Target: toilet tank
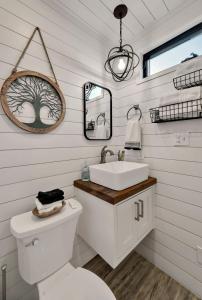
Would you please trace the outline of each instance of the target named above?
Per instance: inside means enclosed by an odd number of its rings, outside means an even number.
[[[19,271],[23,279],[30,284],[36,283],[47,277],[60,268],[71,259],[72,255],[74,240],[78,218],[82,211],[82,207],[79,202],[74,199],[70,199],[73,205],[69,205],[68,199],[65,206],[60,213],[57,214],[48,218],[41,219],[33,215],[31,211],[14,217],[11,220],[11,231],[17,240],[18,256]]]

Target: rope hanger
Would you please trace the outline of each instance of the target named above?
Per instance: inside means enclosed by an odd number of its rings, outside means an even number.
[[[42,45],[49,63],[51,70],[52,73],[56,84],[58,85],[58,84],[54,70],[48,54],[47,49],[45,45],[45,43],[42,36],[41,31],[39,27],[35,27],[35,28],[25,47],[20,56],[17,62],[12,71],[12,74],[16,72],[17,72],[17,67],[18,69],[19,64],[24,56],[36,32],[38,31],[39,36],[42,43]]]

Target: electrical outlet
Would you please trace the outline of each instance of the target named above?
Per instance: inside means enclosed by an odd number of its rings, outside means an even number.
[[[189,133],[181,132],[177,133],[175,133],[174,136],[174,146],[188,146],[190,142],[189,139]]]

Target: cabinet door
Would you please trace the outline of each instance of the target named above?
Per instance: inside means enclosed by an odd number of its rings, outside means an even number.
[[[138,232],[138,240],[145,235],[148,231],[152,229],[153,225],[153,212],[152,193],[152,189],[150,189],[136,196],[136,203],[139,203],[139,213]]]
[[[138,228],[134,226],[136,213],[135,206],[136,197],[134,197],[117,206],[117,238],[118,256],[122,256],[123,255],[132,249],[135,241],[138,239]]]

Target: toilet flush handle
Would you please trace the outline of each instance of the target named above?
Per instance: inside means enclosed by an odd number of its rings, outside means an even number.
[[[39,241],[39,239],[38,238],[34,238],[32,241],[25,245],[25,247],[36,246],[38,245]]]

